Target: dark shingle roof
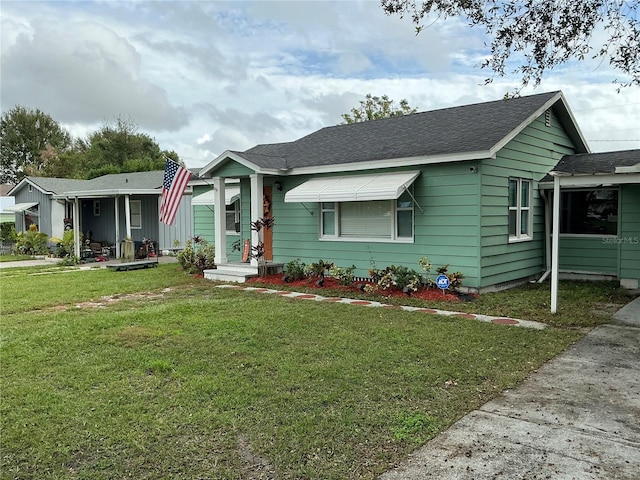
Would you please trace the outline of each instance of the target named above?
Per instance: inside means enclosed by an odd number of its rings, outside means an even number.
[[[258,145],[244,152],[233,152],[258,166],[266,168],[291,168],[342,164],[400,158],[486,151],[491,149],[559,93],[551,92],[536,95],[443,109],[360,123],[327,127],[295,141],[286,143]]]
[[[27,176],[27,180],[39,187],[42,191],[58,194],[68,191],[82,189],[84,185],[86,185],[87,180],[61,178],[41,177],[37,177]]]
[[[576,175],[604,174],[615,173],[616,167],[626,167],[640,164],[640,148],[634,150],[616,151],[610,152],[567,155],[560,160],[553,170]],[[548,175],[541,181],[553,181],[553,177]]]

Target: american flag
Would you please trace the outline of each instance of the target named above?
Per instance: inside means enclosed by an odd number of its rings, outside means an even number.
[[[191,173],[185,168],[181,166],[169,159],[167,159],[165,166],[163,183],[161,196],[162,200],[159,217],[160,221],[168,225],[172,225],[175,219],[177,211],[181,201],[183,193],[191,177]]]

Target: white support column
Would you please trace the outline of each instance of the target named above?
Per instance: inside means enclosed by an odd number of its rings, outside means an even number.
[[[74,196],[73,205],[73,219],[74,241],[74,255],[80,259],[81,253],[81,243],[80,239],[81,235],[80,230],[80,217],[79,198]]]
[[[114,199],[115,221],[115,244],[116,250],[115,254],[116,258],[121,258],[121,240],[120,235],[119,212],[119,196],[115,196]]]
[[[551,266],[551,313],[556,313],[557,309],[559,268],[559,241],[560,219],[560,177],[556,174],[554,177],[554,187],[552,217],[552,243]]]
[[[214,233],[215,251],[214,260],[217,265],[223,265],[228,263],[226,240],[226,212],[225,189],[225,179],[220,177],[213,177],[214,195]]]
[[[131,222],[130,201],[130,195],[125,195],[125,217],[126,233],[126,237],[127,239],[131,239]]]
[[[263,197],[263,174],[250,174],[251,196],[251,201],[250,205],[251,213],[251,223],[264,216]],[[262,232],[256,232],[252,230],[251,233],[251,245],[256,246],[263,238]],[[251,258],[251,265],[258,266],[258,260],[254,258]]]

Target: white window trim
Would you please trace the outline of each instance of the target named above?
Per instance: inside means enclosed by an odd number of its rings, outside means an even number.
[[[508,206],[508,212],[515,211],[516,213],[516,232],[515,236],[509,233],[509,243],[516,243],[529,241],[533,241],[533,211],[532,207],[533,193],[533,182],[531,179],[510,177],[509,182],[513,180],[517,181],[516,194],[517,202],[516,206]],[[529,185],[529,192],[528,207],[522,207],[522,183],[526,181]],[[521,220],[523,211],[529,211],[527,230],[528,233],[524,234],[520,233],[522,229]]]
[[[234,209],[235,223],[239,223],[240,219],[239,202],[239,200],[235,200],[232,204],[229,204],[234,206]],[[232,230],[226,230],[226,234],[228,235],[239,236],[241,232],[236,232],[234,227],[234,229]],[[227,205],[225,205],[225,225],[226,223],[226,214],[231,212],[226,210]]]
[[[132,230],[134,230],[132,229],[138,230],[142,229],[142,201],[140,200],[130,200],[130,206],[131,224],[130,226]],[[134,216],[133,213],[134,208],[133,205],[136,204],[139,206],[138,209],[139,213],[140,221],[139,225],[134,224],[133,219]]]
[[[397,200],[387,200],[392,203],[391,208],[392,212],[390,221],[391,237],[355,237],[351,236],[347,237],[340,236],[340,204],[346,202],[324,202],[319,204],[319,223],[318,228],[320,241],[347,242],[389,243],[414,243],[415,233],[415,213],[414,204],[412,203],[411,207],[398,208],[397,204]],[[412,212],[412,232],[410,237],[399,237],[397,232],[398,224],[397,226],[398,211],[410,211]],[[323,213],[329,211],[334,211],[334,235],[323,235]],[[334,209],[328,209],[323,207],[323,203],[333,203]]]

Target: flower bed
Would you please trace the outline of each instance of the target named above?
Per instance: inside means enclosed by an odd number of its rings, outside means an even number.
[[[300,280],[285,282],[283,274],[278,274],[261,277],[255,277],[247,281],[248,284],[254,284],[269,285],[276,289],[281,289],[285,285],[287,290],[295,290],[295,287],[307,288],[318,290],[318,294],[322,295],[321,290],[330,290],[344,292],[344,296],[349,296],[349,293],[362,294],[362,286],[370,282],[355,282],[350,286],[340,285],[339,280],[330,276],[324,277],[322,286],[316,285],[317,278],[304,278]],[[447,292],[443,295],[442,291],[437,288],[430,288],[422,287],[415,291],[408,294],[396,288],[392,288],[384,290],[378,289],[374,295],[381,297],[410,297],[428,301],[444,301],[455,302],[460,301],[459,296],[451,292]]]

